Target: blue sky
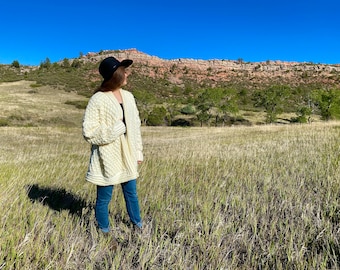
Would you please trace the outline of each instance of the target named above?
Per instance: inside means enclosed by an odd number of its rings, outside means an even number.
[[[153,0],[141,1],[89,0],[33,1],[12,0],[2,2],[0,10],[0,64],[9,64],[16,60],[25,65],[38,65],[48,57],[53,62],[68,58],[77,58],[81,53],[96,52],[103,50],[109,50],[134,48],[145,53],[165,59],[187,58],[200,59],[217,59],[234,60],[241,59],[252,62],[275,60],[335,64],[340,64],[340,0],[277,0],[260,0],[256,1],[246,0]]]

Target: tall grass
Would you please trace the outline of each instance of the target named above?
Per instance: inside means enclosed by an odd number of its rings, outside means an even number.
[[[141,167],[138,184],[141,209],[145,224],[144,233],[135,235],[130,228],[122,194],[119,185],[115,189],[110,208],[110,218],[119,246],[116,252],[112,251],[106,241],[98,236],[94,223],[93,205],[95,201],[95,187],[84,180],[89,154],[89,146],[82,138],[80,128],[1,127],[0,197],[1,218],[0,229],[0,269],[330,269],[338,269],[340,264],[339,228],[340,160],[340,122],[307,125],[216,128],[143,128],[145,160]]]

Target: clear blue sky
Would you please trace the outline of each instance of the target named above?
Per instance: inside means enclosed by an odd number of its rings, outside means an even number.
[[[30,1],[14,0],[2,2],[0,9],[0,64],[9,64],[16,60],[21,64],[38,65],[48,57],[53,62],[68,58],[79,57],[80,53],[97,52],[101,50],[109,50],[134,48],[145,53],[167,59],[177,58],[242,60],[254,62],[270,60],[276,60],[335,64],[340,64],[340,0],[257,0],[150,0],[142,1],[92,0]]]

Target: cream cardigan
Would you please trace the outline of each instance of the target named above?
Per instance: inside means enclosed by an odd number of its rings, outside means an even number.
[[[138,178],[138,166],[137,161],[143,161],[142,147],[142,143],[140,127],[141,124],[138,111],[134,97],[130,92],[121,89],[124,109],[125,126],[121,119],[123,118],[123,110],[112,92],[96,92],[90,99],[85,111],[83,121],[83,136],[87,142],[91,143],[91,152],[88,170],[86,176],[86,180],[100,186],[114,185]]]

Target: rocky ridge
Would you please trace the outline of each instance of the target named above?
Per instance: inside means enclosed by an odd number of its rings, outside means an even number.
[[[188,59],[183,58],[167,60],[141,52],[135,49],[103,51],[99,53],[88,53],[80,58],[81,61],[96,63],[102,59],[109,56],[113,56],[121,60],[127,58],[134,60],[133,70],[138,68],[138,72],[143,75],[155,78],[164,78],[175,84],[182,85],[187,79],[199,82],[209,82],[213,86],[222,83],[233,83],[240,82],[245,84],[249,87],[254,87],[268,83],[282,83],[294,86],[305,84],[321,84],[334,87],[340,87],[340,64],[334,65],[309,63],[303,62],[294,62],[274,61],[270,60],[263,62],[245,62],[242,60],[222,60],[214,59],[210,60]]]

